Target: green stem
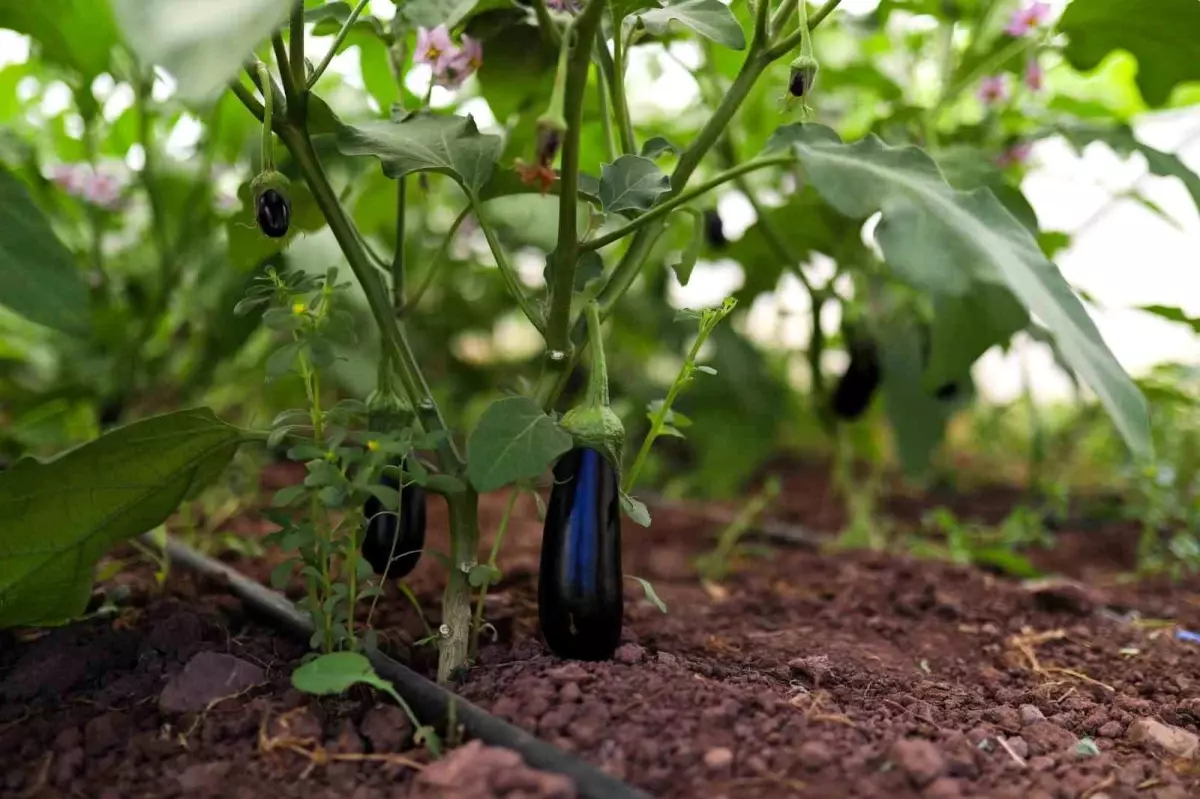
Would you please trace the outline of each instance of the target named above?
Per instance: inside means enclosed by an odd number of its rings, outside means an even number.
[[[554,252],[549,300],[550,306],[545,335],[548,351],[569,354],[572,350],[570,338],[570,310],[579,251],[577,224],[578,181],[579,177],[583,103],[591,61],[591,53],[607,2],[603,0],[590,0],[571,26],[577,34],[568,62],[564,116],[566,127],[561,155],[559,218],[557,244]]]
[[[546,322],[537,308],[526,294],[516,271],[512,268],[494,231],[484,218],[480,203],[473,195],[469,195],[470,208],[474,211],[475,217],[484,235],[508,291],[526,317],[537,330],[545,336]]]
[[[545,0],[534,0],[533,5],[538,25],[543,37],[548,44],[556,48],[560,45],[561,36],[553,20],[550,15]]]
[[[310,90],[323,74],[334,57],[359,16],[371,0],[359,0],[336,36],[331,46],[323,59],[313,72],[312,76],[307,79],[306,85]]]
[[[269,171],[274,169],[273,149],[273,119],[274,99],[272,89],[272,81],[265,65],[260,63],[258,69],[264,98],[263,107],[263,121],[260,143],[260,165],[261,171]]]
[[[406,177],[402,176],[397,179],[397,210],[395,226],[396,243],[391,266],[392,286],[392,306],[396,315],[400,316],[404,311],[406,303],[405,244],[406,224],[406,192],[407,181]]]
[[[759,77],[771,61],[752,45],[749,53],[732,85],[713,114],[697,136],[681,155],[671,178],[672,192],[681,192],[700,162],[725,131],[733,117]]]
[[[610,401],[605,350],[603,344],[602,325],[599,304],[593,301],[588,303],[585,312],[589,346],[588,350],[591,359],[587,391],[587,406],[593,408],[608,408]]]
[[[604,235],[580,244],[581,251],[598,249],[620,240],[649,223],[664,217],[679,207],[710,191],[714,188],[750,172],[767,167],[794,164],[795,158],[788,155],[756,159],[734,167],[690,189],[674,195],[670,200],[655,207],[619,228]]]
[[[613,101],[613,112],[616,118],[622,151],[628,154],[637,153],[636,140],[629,111],[624,81],[625,73],[625,52],[621,28],[616,25],[613,34],[614,44],[611,59],[612,63],[611,84],[610,89]],[[607,46],[601,47],[602,59],[608,59],[609,55]]]
[[[449,575],[443,597],[442,612],[443,625],[447,628],[447,633],[440,643],[437,679],[439,683],[447,683],[458,669],[467,663],[470,650],[472,614],[471,603],[471,588],[463,566],[474,563],[478,540],[478,495],[472,488],[447,497],[451,543]]]
[[[519,489],[514,488],[510,492],[489,555],[488,566],[495,569],[501,544],[517,499],[520,493]],[[484,605],[487,593],[490,586],[490,572],[480,587],[475,609],[469,655],[473,659],[478,649],[478,639],[482,628]]]
[[[296,87],[290,65],[287,49],[280,33],[276,32],[272,37],[272,45],[285,97],[290,103],[296,96]]]
[[[468,205],[456,218],[426,271],[418,288],[407,299],[400,315],[407,314],[418,304],[426,291],[430,286],[439,268],[446,261],[448,252],[458,228],[473,210],[472,206]]]
[[[827,0],[822,7],[808,17],[807,32],[800,29],[787,36],[780,39],[765,53],[769,60],[778,59],[790,51],[803,41],[808,32],[815,30],[840,4],[842,0]]]
[[[304,0],[293,0],[290,22],[290,66],[297,97],[301,101],[296,104],[299,115],[296,119],[303,119],[306,111],[304,100],[307,94],[307,88],[305,54],[305,28],[304,15],[305,7]],[[279,70],[283,71],[284,67],[281,62]]]
[[[608,88],[610,82],[602,64],[598,74],[597,89],[597,101],[603,128],[607,157],[610,162],[615,161],[620,155],[614,131],[608,97]],[[602,50],[600,36],[598,33],[597,52]]]

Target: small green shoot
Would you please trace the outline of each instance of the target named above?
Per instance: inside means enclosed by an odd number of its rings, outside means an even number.
[[[659,596],[651,583],[644,578],[627,574],[623,577],[636,581],[643,589],[646,599],[650,602],[664,614],[668,612],[667,606]]]
[[[343,651],[329,653],[316,657],[293,671],[292,684],[297,690],[314,695],[342,694],[356,684],[364,684],[390,695],[404,711],[414,726],[414,741],[419,744],[423,743],[433,756],[440,757],[442,750],[440,738],[432,727],[421,725],[412,710],[390,683],[379,676],[367,658],[356,652]]]
[[[779,494],[781,486],[778,476],[772,475],[767,480],[762,490],[748,501],[720,534],[714,548],[696,558],[696,567],[702,579],[712,583],[718,583],[726,579],[736,567],[741,557],[753,550],[742,543],[742,539],[761,515],[772,504]]]

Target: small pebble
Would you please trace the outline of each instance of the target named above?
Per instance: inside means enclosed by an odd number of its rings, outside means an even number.
[[[734,757],[733,751],[726,747],[716,747],[708,750],[704,756],[704,762],[707,768],[711,770],[720,770],[726,768],[732,764]]]

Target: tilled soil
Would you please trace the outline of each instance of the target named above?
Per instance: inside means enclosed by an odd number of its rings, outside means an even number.
[[[551,657],[537,638],[535,596],[539,527],[524,499],[506,538],[502,582],[489,597],[486,614],[498,632],[458,690],[468,699],[658,797],[963,797],[1087,799],[1200,797],[1200,646],[1151,621],[1163,618],[1186,630],[1200,630],[1200,581],[1173,586],[1117,584],[1087,560],[1092,550],[1109,558],[1125,531],[1061,532],[1059,553],[1042,556],[1047,565],[1091,577],[1086,587],[1064,582],[1030,588],[985,572],[903,557],[777,548],[769,558],[750,560],[721,586],[700,585],[691,562],[719,529],[691,513],[658,511],[651,531],[625,525],[625,571],[651,580],[670,610],[662,615],[630,580],[624,643],[611,663],[574,663]],[[428,762],[408,741],[407,721],[365,692],[322,702],[290,690],[287,676],[304,652],[244,615],[237,603],[176,574],[166,594],[135,580],[127,611],[0,648],[0,792],[16,796],[256,796],[268,790],[279,796],[569,797],[560,779],[526,769],[501,750],[464,750],[419,774],[399,758]],[[390,592],[378,621],[392,650],[427,668],[431,657],[413,644],[424,630],[411,607]],[[427,557],[410,581],[429,608],[435,606],[437,564]],[[481,515],[485,530],[494,529],[504,497],[487,497]],[[237,564],[261,576],[270,564]],[[430,525],[443,525],[441,508],[431,508]],[[214,690],[216,676],[238,690]]]

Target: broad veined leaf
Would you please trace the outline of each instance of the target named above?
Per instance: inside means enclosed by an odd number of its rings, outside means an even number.
[[[746,38],[741,26],[729,7],[718,0],[677,0],[662,7],[632,12],[632,18],[637,19],[646,30],[655,35],[665,35],[671,22],[675,21],[691,29],[696,33],[717,43],[735,50],[743,50],[746,46]]]
[[[1002,172],[996,168],[984,153],[976,148],[962,145],[948,147],[937,153],[937,164],[946,180],[951,186],[962,191],[968,191],[982,187],[989,189],[1012,215],[1033,233],[1038,232],[1038,221],[1036,213],[1019,188],[1007,182]]]
[[[449,175],[474,195],[488,182],[503,146],[500,137],[479,132],[472,116],[463,117],[415,113],[398,122],[384,121],[340,126],[337,137],[337,147],[346,156],[373,156],[380,159],[386,176],[396,178],[416,172],[431,171]]]
[[[480,0],[411,0],[400,5],[398,13],[417,26],[432,29],[444,24],[449,29],[453,29],[473,11]]]
[[[1200,80],[1200,4],[1194,0],[1140,0],[1132,5],[1124,0],[1072,0],[1059,20],[1058,30],[1068,35],[1069,41],[1063,52],[1067,59],[1077,70],[1086,71],[1095,69],[1112,50],[1125,50],[1135,57],[1138,63],[1136,82],[1147,104],[1156,107],[1165,104],[1177,83]]]
[[[604,211],[611,213],[630,211],[642,212],[652,207],[660,196],[670,190],[670,179],[650,158],[633,155],[622,155],[614,163],[603,164],[599,190],[599,199]]]
[[[935,294],[963,295],[979,280],[1004,284],[1055,336],[1066,359],[1096,393],[1132,450],[1139,455],[1149,454],[1151,447],[1146,402],[1105,344],[1094,324],[1055,266],[1045,258],[1032,234],[985,189],[961,193],[947,184],[931,159],[916,147],[892,148],[873,136],[847,145],[828,127],[812,124],[781,127],[768,143],[769,150],[791,147],[803,164],[807,181],[838,211],[857,220],[879,211],[883,214],[875,235],[889,265],[915,286]]]
[[[115,14],[129,44],[143,61],[163,66],[176,79],[179,98],[189,103],[206,104],[219,96],[229,80],[241,70],[243,61],[263,41],[282,25],[291,7],[289,0],[112,0]]]
[[[482,203],[481,212],[485,222],[493,226],[506,241],[522,246],[534,247],[545,252],[553,251],[557,244],[558,230],[559,198],[555,196],[525,193],[501,197]],[[577,225],[579,230],[586,230],[588,222],[588,205],[580,202],[577,207]]]
[[[89,332],[88,289],[77,269],[71,254],[57,238],[46,219],[32,201],[24,185],[13,175],[0,166],[0,303],[33,322],[76,335],[85,335]]]
[[[93,566],[114,544],[153,529],[174,512],[180,502],[213,481],[229,462],[244,434],[216,418],[208,408],[163,414],[125,426],[43,464],[28,458],[0,476],[0,604],[0,628],[18,625],[48,625],[66,622],[83,612],[90,596]]]
[[[1060,133],[1078,153],[1090,142],[1097,141],[1104,143],[1119,155],[1127,157],[1133,153],[1139,153],[1145,158],[1150,172],[1154,175],[1177,178],[1184,184],[1196,207],[1200,212],[1200,176],[1187,167],[1179,157],[1174,154],[1161,151],[1140,142],[1128,126],[1081,125],[1048,130],[1046,134]]]
[[[77,71],[89,80],[109,69],[111,51],[120,42],[118,31],[108,4],[102,0],[54,0],[50,2],[25,2],[14,1],[0,3],[0,28],[7,28],[29,35],[38,43],[42,57],[46,60]]]
[[[467,477],[479,492],[491,491],[522,479],[530,479],[541,475],[557,457],[572,448],[572,438],[530,399],[525,397],[508,397],[496,401],[486,410],[468,439]]]

